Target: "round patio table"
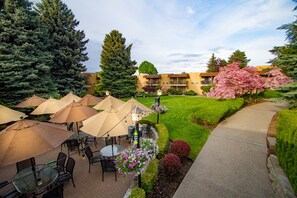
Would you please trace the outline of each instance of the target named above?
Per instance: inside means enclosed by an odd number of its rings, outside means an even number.
[[[41,164],[39,165],[35,165],[35,171],[32,170],[32,167],[27,168],[22,170],[15,175],[12,180],[13,185],[14,185],[18,192],[22,194],[36,194],[50,185],[56,180],[58,176],[58,172],[50,166],[45,164]]]
[[[103,147],[100,151],[101,155],[105,157],[111,157],[119,155],[119,154],[126,148],[118,144],[114,144],[116,145],[110,145]]]

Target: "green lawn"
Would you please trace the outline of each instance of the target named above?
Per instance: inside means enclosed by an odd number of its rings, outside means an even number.
[[[192,115],[193,113],[197,114],[197,112],[203,112],[205,108],[216,107],[220,108],[222,106],[230,105],[230,101],[236,101],[238,104],[238,100],[232,100],[220,101],[213,99],[202,97],[180,96],[161,96],[161,104],[166,106],[168,109],[167,113],[160,115],[160,123],[164,123],[168,129],[170,135],[170,139],[174,140],[177,139],[181,139],[189,143],[191,147],[191,151],[190,156],[194,160],[207,140],[210,130],[202,127],[196,124],[192,123]],[[138,101],[149,107],[154,103],[155,98],[151,97],[147,98],[137,98]],[[155,113],[143,119],[145,119],[156,123],[157,116]],[[216,114],[216,110],[210,113]],[[210,109],[216,109],[212,108]]]

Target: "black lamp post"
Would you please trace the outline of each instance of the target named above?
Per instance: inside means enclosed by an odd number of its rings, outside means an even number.
[[[134,133],[134,144],[137,145],[137,148],[140,148],[140,140],[139,123],[140,118],[141,120],[143,110],[142,110],[138,107],[136,107],[132,112],[132,121],[135,123],[135,127],[136,129]],[[138,187],[141,188],[141,174],[139,174],[138,177]]]
[[[158,96],[155,100],[156,104],[157,102],[158,108],[160,105],[160,97],[162,94],[162,90],[158,89],[160,90],[157,90],[157,94]],[[159,122],[159,113],[158,111],[157,118],[157,125]]]

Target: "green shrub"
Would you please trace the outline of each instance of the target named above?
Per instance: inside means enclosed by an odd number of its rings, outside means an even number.
[[[297,124],[296,126],[297,120],[297,112],[292,110],[283,110],[279,112],[278,117],[277,133],[276,152],[278,159],[278,160],[280,164],[287,174],[292,186],[295,191],[296,194],[297,192]]]
[[[244,101],[241,97],[236,99],[229,99],[220,101],[220,104],[216,104],[214,103],[213,105],[205,106],[204,108],[200,109],[192,114],[192,121],[195,123],[205,125],[212,125],[216,124],[221,120],[226,117],[231,115],[243,107]]]
[[[185,91],[185,95],[194,96],[198,93],[194,92],[196,91],[190,90],[186,92]]]
[[[203,92],[206,93],[210,92],[210,89],[215,86],[212,84],[203,86],[200,87]]]
[[[131,193],[128,198],[145,198],[146,196],[144,189],[136,187],[137,188],[133,188]]]
[[[155,124],[155,127],[158,132],[159,137],[157,141],[157,144],[159,148],[159,153],[157,157],[159,159],[163,158],[162,157],[166,152],[168,147],[169,141],[169,134],[167,128],[164,124]]]
[[[274,90],[270,90],[268,89],[264,91],[263,94],[263,98],[269,99],[272,98],[278,98],[282,96],[282,93],[278,91]]]
[[[178,156],[172,153],[168,153],[170,154],[166,154],[162,160],[162,162],[166,175],[171,176],[172,176],[178,173],[182,166],[180,159]]]
[[[168,93],[172,95],[182,95],[182,92],[181,91],[170,88],[167,90],[167,94]]]
[[[147,193],[151,192],[158,178],[158,172],[159,160],[157,159],[153,159],[155,160],[151,160],[146,171],[141,175],[142,185],[142,187],[145,191]]]

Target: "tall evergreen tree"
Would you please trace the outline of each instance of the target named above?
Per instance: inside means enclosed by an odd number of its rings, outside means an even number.
[[[86,90],[86,86],[85,79],[81,74],[82,72],[86,71],[86,67],[81,63],[88,60],[85,44],[89,41],[85,40],[85,36],[84,32],[76,29],[79,24],[71,10],[60,0],[42,0],[42,2],[37,4],[37,10],[40,14],[41,19],[48,27],[51,38],[53,41],[51,47],[54,57],[54,63],[51,71],[55,82],[57,85],[58,90],[61,95],[64,95],[71,91],[78,95],[84,94]]]
[[[251,59],[247,59],[245,52],[239,50],[235,50],[237,51],[234,51],[232,55],[230,56],[228,60],[228,64],[230,64],[234,62],[240,62],[241,64],[240,63],[240,68],[242,68],[246,67],[248,63],[250,60]]]
[[[100,66],[102,70],[100,83],[99,86],[99,90],[110,91],[113,96],[120,97],[129,97],[135,95],[136,91],[136,77],[132,75],[136,72],[137,68],[135,67],[136,61],[131,61],[131,53],[132,43],[127,48],[125,44],[126,40],[119,31],[115,30],[111,30],[110,34],[107,34],[104,40],[104,45],[102,46],[101,59]]]
[[[213,52],[212,55],[209,61],[208,60],[207,69],[208,67],[207,72],[218,72],[219,69],[217,67],[217,60]]]
[[[50,40],[45,28],[44,29],[38,19],[37,13],[32,10],[31,4],[26,0],[5,0],[4,6],[0,14],[0,100],[9,105],[15,104],[34,94],[46,97],[46,96],[58,94],[54,84],[51,79],[49,70],[52,63],[53,56],[49,53],[47,48],[49,44]]]

